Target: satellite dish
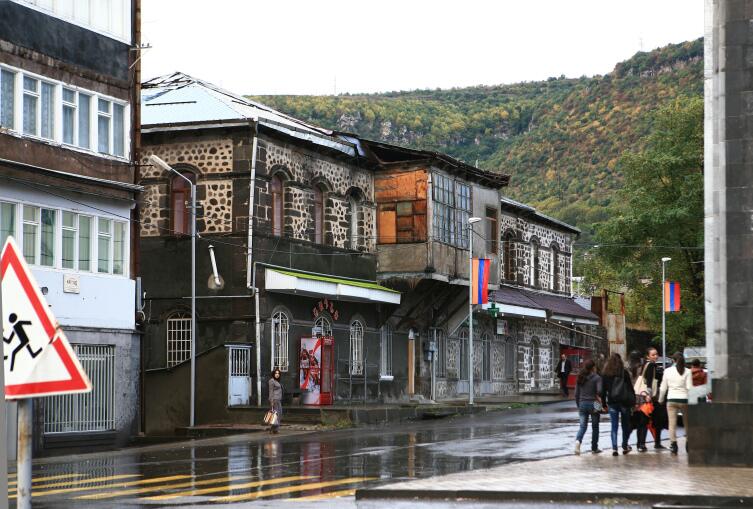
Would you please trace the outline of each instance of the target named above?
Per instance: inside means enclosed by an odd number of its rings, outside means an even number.
[[[219,274],[216,278],[212,273],[208,279],[207,285],[210,290],[222,290],[225,284],[224,280]],[[219,279],[219,284],[217,283]]]

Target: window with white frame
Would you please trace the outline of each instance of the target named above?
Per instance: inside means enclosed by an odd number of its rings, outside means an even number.
[[[283,372],[287,372],[289,368],[288,341],[289,325],[289,320],[286,314],[282,312],[277,312],[272,316],[273,356],[273,369],[276,368]]]
[[[95,271],[102,274],[128,275],[128,238],[129,228],[127,222],[82,214],[70,210],[48,208],[32,204],[15,203],[2,201],[0,205],[0,245],[4,244],[8,236],[14,236],[18,241],[27,262],[32,265],[85,272]]]
[[[120,40],[124,42],[130,42],[132,37],[131,32],[131,2],[127,0],[14,0],[75,24]]]
[[[16,73],[10,71],[5,69],[0,69],[0,127],[12,129],[14,125],[15,107],[14,108],[15,96],[15,83]]]
[[[471,209],[471,190],[469,185],[456,181],[449,177],[439,174],[432,174],[433,215],[432,219],[434,239],[457,247],[468,248],[468,233],[467,224]]]
[[[16,237],[16,204],[4,202],[0,202],[0,250],[5,244],[6,239],[10,236]]]
[[[363,324],[358,320],[351,322],[350,331],[350,375],[359,375],[359,376],[364,374],[364,330]]]
[[[314,328],[320,330],[323,336],[332,336],[332,326],[330,321],[324,316],[320,315],[314,322]]]
[[[44,407],[44,434],[104,431],[114,430],[115,388],[115,345],[97,345],[71,344],[80,363],[92,382],[92,390],[88,393],[47,397]]]
[[[0,64],[0,126],[27,135],[45,139],[68,146],[88,150],[95,150],[99,153],[122,158],[127,157],[127,148],[129,124],[127,102],[82,90],[70,85]],[[21,109],[20,119],[16,119],[15,110]]]
[[[190,358],[192,337],[192,320],[189,314],[183,313],[177,313],[167,319],[166,323],[167,331],[167,340],[166,359],[168,368],[172,367]]]
[[[389,324],[385,324],[381,327],[380,334],[380,375],[385,376],[392,376],[392,354],[393,332],[392,326]]]

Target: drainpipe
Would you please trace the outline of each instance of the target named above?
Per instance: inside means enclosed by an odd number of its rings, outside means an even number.
[[[248,222],[247,249],[247,287],[253,292],[255,309],[255,351],[257,378],[256,382],[257,396],[257,406],[261,407],[262,402],[261,393],[261,345],[259,292],[256,286],[256,262],[253,261],[253,226],[255,195],[256,165],[257,160],[258,138],[258,118],[253,119],[254,127],[254,131],[252,145],[252,154],[249,196]]]

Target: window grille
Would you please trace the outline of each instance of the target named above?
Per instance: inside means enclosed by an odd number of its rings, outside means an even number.
[[[191,317],[185,314],[180,314],[167,320],[167,368],[172,367],[190,358],[192,335],[191,331],[192,323]]]
[[[436,373],[437,377],[443,378],[447,377],[447,344],[443,329],[431,329],[431,333],[437,349],[436,368]]]
[[[72,346],[83,368],[88,375],[92,383],[92,391],[84,394],[62,395],[46,398],[44,410],[44,434],[57,433],[87,432],[115,430],[114,419],[115,345],[93,345],[73,344]]]
[[[460,380],[469,380],[468,363],[469,350],[468,333],[468,328],[463,328],[459,331],[458,335],[460,342],[460,370]]]
[[[514,379],[515,370],[516,356],[515,343],[512,339],[508,339],[505,344],[505,352],[504,359],[505,367],[504,374],[507,379]]]
[[[484,334],[482,338],[481,344],[482,348],[482,381],[491,381],[491,356],[492,358],[491,339],[489,334]]]
[[[392,376],[392,347],[393,331],[391,325],[387,324],[382,326],[380,333],[380,375],[388,376]]]
[[[273,315],[272,322],[273,346],[273,369],[277,368],[282,372],[287,372],[289,368],[288,342],[289,320],[286,314],[282,312],[278,312]]]
[[[364,365],[363,360],[364,328],[360,321],[356,320],[350,325],[350,348],[351,352],[350,365],[350,375],[363,375],[363,369]]]
[[[331,323],[325,316],[320,316],[315,320],[314,324],[314,328],[318,328],[323,336],[332,336],[332,328]]]

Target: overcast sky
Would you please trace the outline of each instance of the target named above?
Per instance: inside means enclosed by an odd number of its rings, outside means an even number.
[[[577,77],[608,73],[616,63],[632,56],[635,52],[700,37],[703,33],[703,0],[273,0],[142,0],[142,42],[153,46],[143,54],[143,79],[179,70],[242,94],[319,94],[372,92],[501,84],[544,79],[551,76]]]

